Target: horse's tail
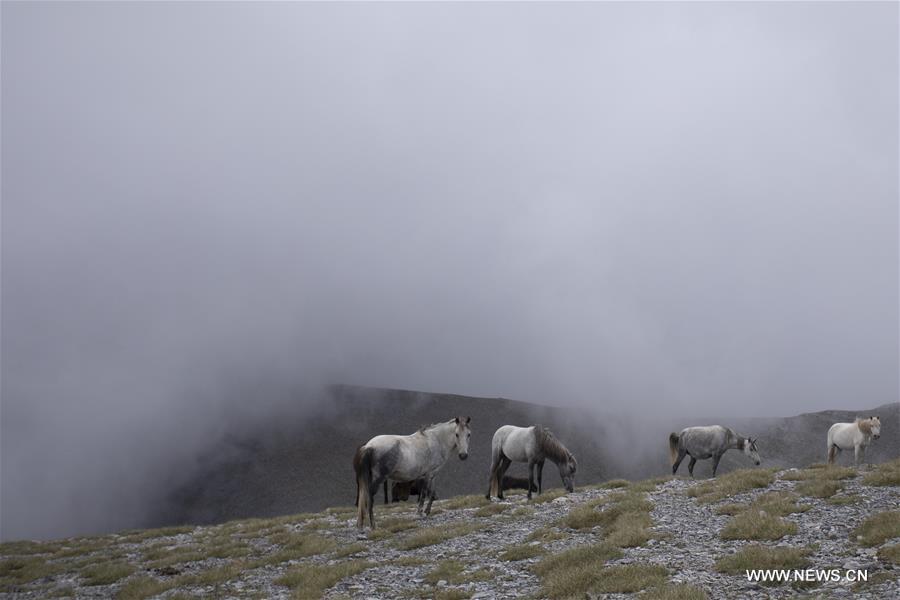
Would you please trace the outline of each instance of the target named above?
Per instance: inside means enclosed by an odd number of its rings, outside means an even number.
[[[501,485],[498,474],[498,466],[500,462],[500,442],[495,439],[492,444],[492,463],[489,486],[488,498],[495,496],[499,497]]]
[[[357,511],[358,515],[357,528],[364,528],[366,516],[369,514],[371,498],[370,491],[372,483],[372,461],[373,449],[361,446],[355,454],[353,463],[356,474],[358,490],[357,499]]]
[[[678,455],[678,446],[680,437],[678,433],[672,432],[669,436],[669,446],[670,460],[672,465],[674,465],[677,459]]]

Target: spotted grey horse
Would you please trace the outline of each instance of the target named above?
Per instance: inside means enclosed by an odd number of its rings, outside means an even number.
[[[357,527],[363,528],[367,517],[371,527],[375,528],[374,511],[374,496],[386,479],[402,482],[424,479],[425,492],[419,494],[418,513],[422,514],[424,501],[428,497],[428,504],[424,511],[426,515],[430,513],[431,506],[434,499],[434,477],[454,452],[463,460],[467,459],[470,434],[470,417],[457,417],[449,421],[424,427],[410,435],[378,435],[359,447],[354,456],[353,463],[357,481]]]
[[[542,488],[542,471],[545,460],[549,459],[556,464],[565,489],[571,493],[574,488],[574,480],[577,464],[575,457],[548,429],[540,425],[521,427],[506,425],[501,427],[495,432],[492,442],[492,461],[487,499],[494,495],[501,499],[504,497],[502,483],[506,471],[512,462],[524,462],[528,464],[527,498],[531,499],[535,481],[535,467],[537,470],[537,490],[540,495]]]
[[[697,460],[713,458],[712,474],[714,478],[721,458],[728,449],[739,449],[757,465],[761,463],[756,444],[756,440],[739,435],[729,428],[719,425],[712,426],[690,427],[683,430],[679,433],[671,433],[669,437],[669,446],[672,465],[672,474],[676,473],[679,466],[686,455],[691,457],[688,467],[689,473],[693,478],[693,470]]]

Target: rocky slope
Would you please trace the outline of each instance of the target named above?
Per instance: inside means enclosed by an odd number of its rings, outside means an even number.
[[[211,597],[228,598],[491,598],[624,597],[637,594],[644,598],[739,598],[811,596],[877,598],[900,597],[900,459],[875,467],[737,471],[710,481],[663,477],[634,484],[620,479],[566,493],[554,488],[529,502],[522,493],[489,502],[480,496],[455,497],[437,502],[430,518],[417,517],[414,504],[376,505],[377,529],[358,533],[352,506],[280,518],[237,521],[217,526],[180,527],[47,542],[16,542],[0,545],[0,598],[39,598],[66,595],[81,598]],[[743,568],[836,569],[842,574],[838,581],[765,585],[746,581]],[[861,584],[843,579],[845,571],[867,569],[869,581]],[[763,558],[753,554],[757,544],[764,544]]]

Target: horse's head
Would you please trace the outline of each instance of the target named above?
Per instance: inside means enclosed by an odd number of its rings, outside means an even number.
[[[880,426],[881,428],[880,418],[876,416],[870,417],[871,426],[871,430],[873,439],[878,439],[880,436]]]
[[[744,439],[743,450],[744,454],[753,460],[756,466],[761,465],[761,460],[758,451],[756,441],[757,443],[757,439],[746,438]]]
[[[567,460],[558,464],[559,473],[566,491],[570,493],[574,491],[574,481],[577,468],[577,461],[573,455],[569,454]]]
[[[455,422],[456,425],[455,434],[456,439],[455,444],[460,460],[466,460],[468,456],[469,439],[471,434],[470,426],[469,425],[471,417],[456,417]]]

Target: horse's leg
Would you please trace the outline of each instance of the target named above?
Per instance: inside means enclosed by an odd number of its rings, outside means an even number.
[[[532,499],[532,487],[534,484],[534,473],[536,462],[531,459],[528,464],[528,472],[527,499],[530,500]]]
[[[864,450],[861,444],[855,444],[854,449],[855,466],[859,466],[861,457],[864,453]]]
[[[692,456],[689,463],[688,467],[689,473],[692,478],[694,477],[693,473],[694,467],[697,461],[697,459]]]
[[[542,494],[542,471],[544,464],[545,460],[540,460],[537,464],[537,487],[538,495]],[[529,491],[531,487],[529,484]]]
[[[384,490],[384,503],[385,505],[389,504],[388,495],[388,479],[385,479],[384,484],[383,482]]]
[[[838,449],[836,445],[831,445],[828,450],[828,458],[827,460],[828,464],[834,464],[836,457]]]
[[[503,484],[502,486],[503,479],[507,470],[511,464],[511,460],[505,456],[501,456],[501,462],[497,474],[498,498],[502,500],[506,498],[503,492]]]
[[[716,475],[717,468],[720,460],[723,454],[719,453],[720,454],[715,454],[713,457],[713,461],[712,476],[715,477]]]
[[[672,471],[673,475],[676,473],[681,463],[686,455],[686,450],[680,448],[677,458],[672,467]]]
[[[495,481],[497,482],[498,494],[503,482],[497,479],[497,474],[501,461],[499,451],[492,457],[492,465],[490,470],[489,487],[485,497],[489,500],[491,498],[491,494],[493,490]]]
[[[425,490],[420,490],[420,497],[427,494],[428,498],[427,506],[425,509],[425,516],[430,515],[430,511],[434,500],[436,496],[434,492],[434,476],[429,477],[425,485]]]

